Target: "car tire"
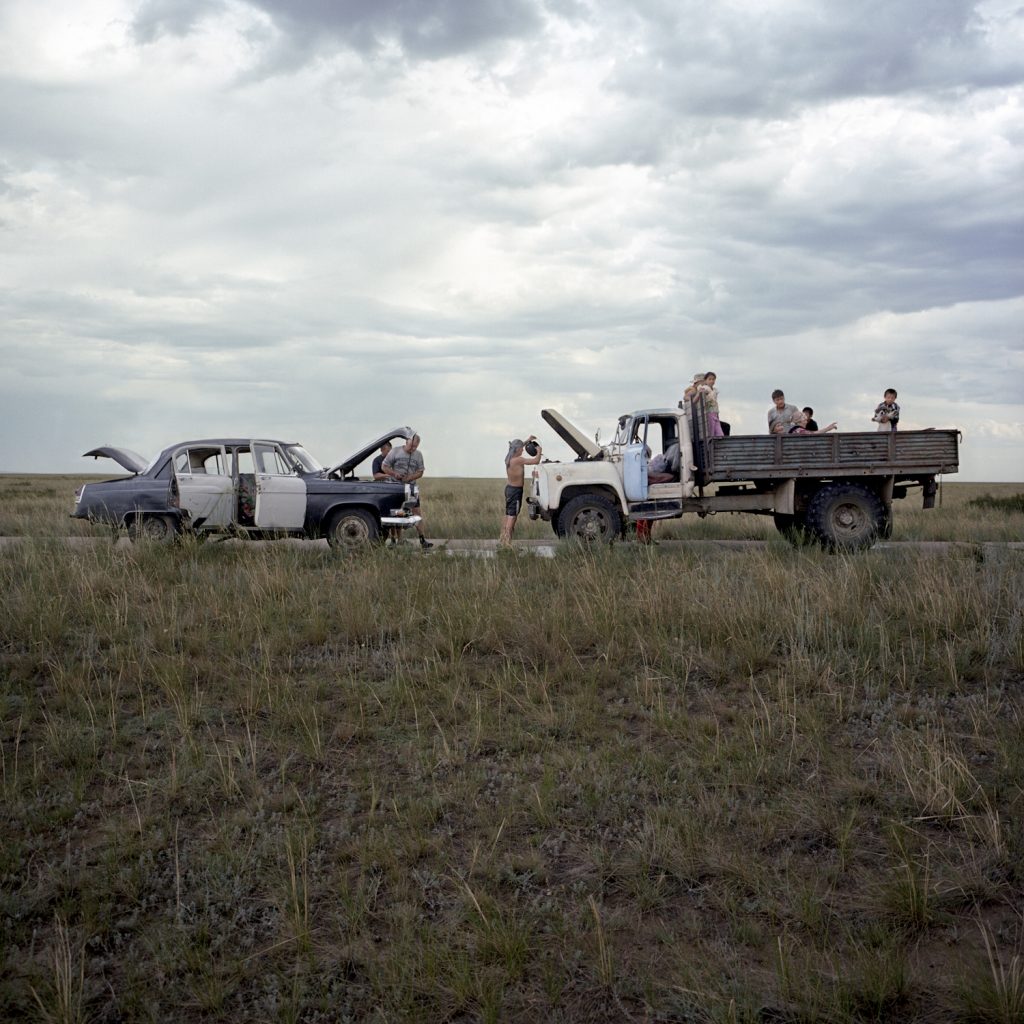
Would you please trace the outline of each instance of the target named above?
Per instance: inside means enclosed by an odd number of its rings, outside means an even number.
[[[350,550],[369,546],[379,542],[381,535],[380,525],[372,514],[363,509],[346,509],[334,514],[329,523],[325,535],[330,547]]]
[[[133,543],[144,542],[156,544],[171,544],[177,539],[178,533],[177,524],[171,516],[158,514],[144,514],[140,513],[133,518],[128,527],[129,538]]]
[[[859,484],[827,484],[815,493],[807,507],[807,525],[814,535],[824,546],[834,550],[858,550],[872,546],[884,529],[885,511],[882,501],[876,493],[867,487]]]
[[[775,513],[773,517],[775,527],[781,536],[794,546],[801,546],[813,541],[814,537],[809,528],[804,515]]]
[[[560,537],[587,543],[603,543],[610,544],[622,533],[622,519],[619,510],[605,496],[585,494],[573,498],[563,507],[558,519],[558,532]]]

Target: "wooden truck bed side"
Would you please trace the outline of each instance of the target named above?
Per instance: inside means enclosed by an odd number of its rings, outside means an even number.
[[[958,431],[953,428],[914,431],[833,433],[817,435],[739,435],[708,439],[703,446],[703,482],[812,477],[894,476],[911,478],[942,473],[952,473],[958,470]]]

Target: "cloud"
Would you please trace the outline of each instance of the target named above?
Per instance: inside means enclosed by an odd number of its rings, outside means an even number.
[[[1010,6],[942,0],[923,5],[910,0],[872,0],[839,6],[819,0],[767,3],[754,8],[734,1],[707,6],[696,0],[651,0],[622,9],[616,19],[630,39],[629,57],[618,65],[612,82],[630,95],[647,97],[684,115],[704,117],[788,117],[802,106],[860,97],[892,96],[949,89],[985,89],[1019,83],[1024,62],[1021,50],[1008,41],[1024,36],[1024,14]]]
[[[385,56],[395,49],[408,59],[435,60],[475,51],[496,42],[532,35],[540,23],[535,5],[527,0],[347,0],[344,4],[325,0],[249,0],[247,6],[265,16],[280,35],[281,52],[289,49],[304,59],[333,47],[347,47],[368,56]],[[134,16],[133,29],[137,41],[150,44],[164,34],[183,36],[191,33],[202,20],[227,9],[229,4],[201,0],[143,0]]]
[[[632,407],[675,406],[683,381],[699,368],[719,371],[724,411],[738,429],[759,432],[776,383],[848,428],[863,424],[884,385],[899,387],[909,425],[960,424],[970,437],[965,466],[1021,465],[1022,306],[1020,277],[1024,216],[1021,21],[1012,3],[914,5],[773,0],[760,5],[571,0],[530,3],[173,3],[85,0],[61,21],[63,0],[14,0],[0,12],[0,307],[1,400],[17,432],[49,467],[74,469],[81,435],[155,451],[176,437],[253,431],[298,437],[325,459],[398,421],[421,427],[433,472],[493,473],[486,451],[536,427],[541,406],[559,406],[591,432]]]

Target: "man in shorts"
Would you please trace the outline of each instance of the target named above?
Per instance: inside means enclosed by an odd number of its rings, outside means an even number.
[[[526,442],[518,438],[511,441],[505,459],[507,482],[505,489],[505,515],[499,543],[503,546],[509,546],[517,519],[521,509],[524,488],[525,466],[539,464],[542,457],[542,450],[534,435],[530,435]],[[531,457],[523,452],[529,443],[534,453]]]
[[[385,457],[382,464],[382,470],[390,480],[401,483],[411,483],[421,478],[424,472],[424,463],[422,455],[418,450],[420,439],[419,434],[414,434],[401,447],[392,449]],[[426,539],[422,518],[416,525],[421,548],[426,549],[432,548],[433,544]],[[419,505],[409,510],[415,514],[421,514]]]

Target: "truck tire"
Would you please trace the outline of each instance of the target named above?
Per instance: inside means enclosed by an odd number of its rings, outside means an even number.
[[[178,530],[174,519],[167,515],[138,513],[131,521],[128,526],[128,536],[133,543],[148,542],[156,544],[169,544],[174,542],[178,535]]]
[[[622,519],[619,511],[609,499],[599,495],[582,494],[572,498],[563,508],[558,518],[558,533],[560,537],[590,543],[601,542],[610,544],[622,533]]]
[[[873,545],[884,528],[885,512],[882,501],[874,491],[864,485],[835,483],[825,485],[812,496],[807,508],[807,525],[817,539],[828,548],[851,550],[863,549]]]
[[[351,549],[367,547],[379,541],[381,533],[379,524],[371,513],[363,509],[342,509],[333,515],[328,524],[325,535],[331,548]]]
[[[813,541],[814,537],[809,528],[804,514],[791,514],[775,513],[773,517],[775,526],[780,535],[794,546],[800,546]]]

